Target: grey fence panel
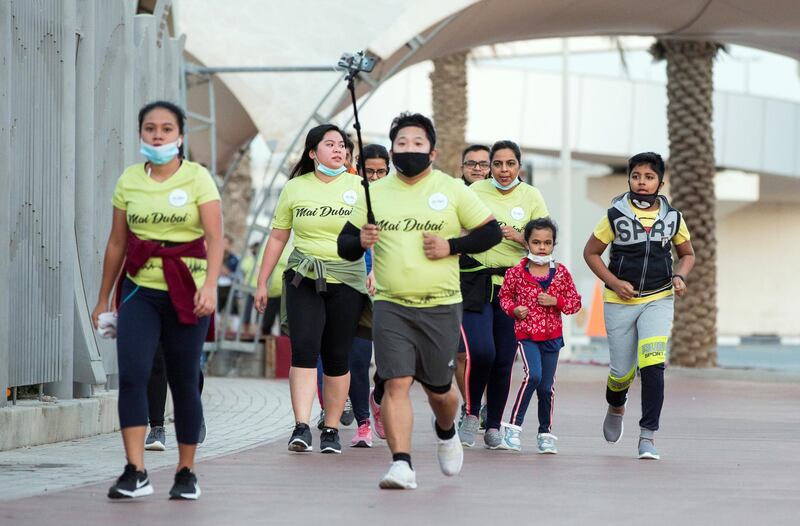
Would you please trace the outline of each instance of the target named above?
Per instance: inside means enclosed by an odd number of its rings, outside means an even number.
[[[79,238],[81,271],[85,301],[89,309],[93,308],[97,299],[102,273],[102,261],[111,224],[112,212],[111,197],[117,178],[134,157],[135,119],[133,112],[133,64],[132,60],[134,3],[129,2],[112,2],[94,0],[93,75],[86,81],[91,83],[93,121],[92,136],[93,154],[86,162],[87,172],[76,188],[76,195],[83,195],[88,205],[77,212],[81,220],[76,219],[76,228]],[[89,349],[102,355],[103,369],[110,374],[117,372],[115,341],[96,339],[90,326],[85,328]],[[77,230],[81,223],[90,227],[83,233]],[[76,380],[87,381],[76,376]]]
[[[9,168],[9,163],[4,160],[10,159],[10,84],[11,74],[10,59],[12,46],[11,41],[11,5],[3,0],[0,4],[0,161],[0,187],[5,188],[10,188],[11,176]],[[0,388],[2,392],[0,399],[0,408],[6,404],[5,388],[10,385],[8,379],[9,350],[11,346],[7,336],[9,325],[9,294],[1,294],[0,299]],[[9,241],[10,216],[9,207],[10,201],[8,192],[0,192],[0,247],[8,247]],[[4,253],[0,259],[0,284],[8,284],[9,259]]]
[[[155,18],[151,15],[135,15],[134,20],[134,69],[135,73],[134,86],[134,95],[135,107],[139,108],[157,98],[157,84],[158,70],[156,66],[156,42],[157,28]]]
[[[62,315],[73,311],[72,291],[73,271],[70,246],[75,205],[71,197],[74,183],[75,61],[75,2],[67,0],[40,0],[34,1],[10,1],[11,28],[10,75],[12,81],[9,90],[11,103],[9,119],[12,124],[9,141],[10,155],[7,161],[14,184],[9,185],[9,209],[11,216],[9,232],[9,328],[7,333],[9,349],[9,385],[55,382],[61,379],[64,365],[71,366],[71,357],[62,356],[61,347],[72,343],[72,316]]]
[[[110,199],[117,179],[125,167],[139,160],[136,112],[143,103],[158,98],[178,100],[184,38],[169,38],[165,23],[170,0],[157,1],[157,16],[135,15],[137,0],[0,0],[0,182],[6,190],[0,198],[0,246],[8,248],[0,261],[0,283],[7,291],[0,298],[0,387],[43,383],[61,399],[72,395],[72,382],[97,383],[116,372],[115,344],[95,338],[89,315],[96,301],[102,272],[102,261],[111,222],[112,209]]]
[[[164,69],[164,77],[166,80],[163,93],[163,98],[180,105],[180,81],[184,47],[186,38],[183,35],[177,38],[169,38],[165,39],[163,53],[165,58]]]

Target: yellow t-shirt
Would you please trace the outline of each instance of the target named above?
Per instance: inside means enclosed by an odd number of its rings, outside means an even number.
[[[340,232],[349,219],[354,205],[364,199],[363,188],[359,177],[345,172],[328,183],[324,183],[312,171],[288,181],[281,192],[272,221],[272,228],[294,230],[294,246],[302,253],[324,261],[342,261],[337,252],[337,240]],[[339,281],[326,276],[327,281],[331,283],[339,283]]]
[[[288,263],[288,259],[294,247],[290,239],[286,245],[268,281],[268,297],[273,298],[282,296],[282,277]],[[243,277],[251,288],[257,288],[257,280],[266,247],[266,238],[259,248],[257,257],[249,254],[245,257],[240,266]]]
[[[384,300],[411,307],[428,307],[461,303],[458,256],[453,255],[434,261],[428,259],[423,252],[423,232],[429,232],[447,240],[461,235],[462,229],[472,230],[487,220],[492,212],[461,181],[435,169],[428,175],[411,186],[394,173],[369,186],[374,213],[381,232],[373,253],[373,267],[377,284],[375,301]],[[360,229],[366,222],[366,206],[362,199],[356,206],[350,221]]]
[[[491,179],[486,179],[472,184],[469,188],[478,195],[482,202],[486,204],[501,226],[511,226],[518,232],[522,233],[526,224],[531,220],[546,217],[549,213],[541,193],[538,189],[526,183],[521,183],[508,194],[502,194],[493,184]],[[479,262],[487,267],[510,267],[516,265],[527,254],[528,250],[518,243],[504,238],[501,243],[482,253],[472,256]],[[502,285],[504,276],[492,276],[493,283]]]
[[[667,290],[650,296],[639,298],[633,298],[627,301],[622,299],[617,293],[608,288],[604,288],[604,302],[623,304],[642,304],[646,303],[670,296],[673,294],[672,290]],[[599,240],[607,245],[611,243],[615,237],[607,216],[605,214],[598,223],[594,231],[594,236]],[[658,208],[646,211],[637,208],[631,204],[631,207],[640,223],[647,229],[651,228],[655,222],[658,216]],[[685,220],[681,219],[678,231],[672,239],[672,245],[678,246],[691,239]]]
[[[145,240],[154,240],[180,243],[192,241],[204,235],[199,210],[200,205],[220,199],[217,187],[209,172],[200,164],[184,160],[177,172],[164,182],[157,182],[147,174],[144,163],[133,165],[127,168],[118,180],[112,198],[113,207],[125,211],[129,229],[138,237]],[[127,276],[139,286],[161,290],[167,290],[161,258],[155,257],[149,259],[134,277]],[[201,287],[206,280],[207,260],[194,258],[182,258],[191,272],[197,287]]]

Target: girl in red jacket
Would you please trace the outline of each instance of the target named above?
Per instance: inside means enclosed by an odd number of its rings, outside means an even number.
[[[501,308],[511,317],[515,319],[515,331],[524,365],[524,377],[516,397],[512,412],[510,424],[505,424],[505,434],[500,447],[517,451],[521,450],[520,433],[526,411],[535,390],[538,398],[539,427],[537,437],[539,454],[557,454],[555,443],[557,439],[551,432],[552,412],[554,397],[554,382],[559,352],[563,345],[561,314],[575,314],[581,309],[581,297],[577,292],[571,276],[565,266],[554,261],[552,254],[556,242],[557,226],[548,218],[541,218],[529,222],[524,229],[524,237],[529,249],[529,255],[517,265],[508,270],[499,296]]]

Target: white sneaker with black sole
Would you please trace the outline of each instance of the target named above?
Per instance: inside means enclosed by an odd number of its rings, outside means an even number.
[[[392,463],[388,471],[378,484],[381,489],[417,489],[416,475],[407,462],[400,460]]]
[[[201,493],[196,476],[188,467],[184,467],[175,474],[174,484],[170,491],[170,500],[196,500],[200,498]]]
[[[154,491],[146,471],[138,471],[135,465],[131,464],[127,464],[124,469],[123,473],[109,490],[108,497],[112,499],[123,499],[136,498],[151,495]]]

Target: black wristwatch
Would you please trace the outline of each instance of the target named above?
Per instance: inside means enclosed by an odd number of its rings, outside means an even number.
[[[673,274],[673,278],[678,278],[686,284],[686,280],[684,276],[680,274]]]

